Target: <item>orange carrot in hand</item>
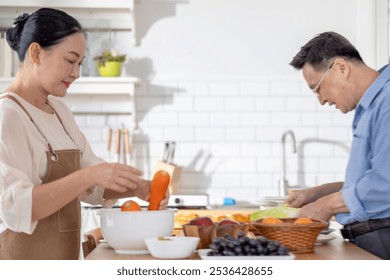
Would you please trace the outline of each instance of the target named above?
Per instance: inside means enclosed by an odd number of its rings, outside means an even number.
[[[151,183],[150,195],[149,202],[148,210],[158,210],[160,205],[160,203],[164,198],[166,194],[169,184],[170,180],[170,176],[169,173],[163,170],[158,170],[160,171],[156,172]]]

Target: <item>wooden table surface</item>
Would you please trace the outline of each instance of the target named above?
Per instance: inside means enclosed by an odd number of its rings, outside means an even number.
[[[345,241],[340,237],[336,237],[336,238],[324,244],[315,246],[315,251],[312,253],[295,254],[297,260],[378,260],[379,258],[353,244],[347,241]],[[101,243],[84,259],[89,260],[157,260],[149,254],[141,255],[126,255],[118,254],[106,243]],[[195,260],[200,260],[198,254],[194,252],[194,255],[188,259]]]

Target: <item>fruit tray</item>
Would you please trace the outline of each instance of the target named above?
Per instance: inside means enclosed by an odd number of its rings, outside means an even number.
[[[287,255],[277,256],[268,255],[250,256],[209,256],[208,253],[212,250],[210,249],[201,249],[197,251],[199,256],[202,260],[291,260],[295,259],[295,255],[291,252]]]

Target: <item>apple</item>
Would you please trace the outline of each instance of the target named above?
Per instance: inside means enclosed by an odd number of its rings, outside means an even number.
[[[238,222],[230,219],[224,219],[220,221],[219,220],[218,225],[224,225],[233,224],[233,225],[240,224]]]
[[[214,224],[210,217],[206,216],[202,216],[202,217],[193,218],[189,223],[190,225],[205,226],[213,226]]]

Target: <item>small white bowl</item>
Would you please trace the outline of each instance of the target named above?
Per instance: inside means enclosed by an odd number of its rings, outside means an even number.
[[[199,237],[191,237],[179,236],[175,237],[169,236],[171,237],[159,237],[145,238],[144,240],[147,247],[152,256],[156,258],[163,259],[182,259],[191,257],[195,251],[198,245],[199,241]]]

